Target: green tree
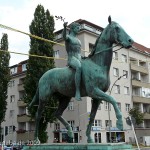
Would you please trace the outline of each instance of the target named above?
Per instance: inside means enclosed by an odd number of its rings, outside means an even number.
[[[137,125],[141,124],[144,120],[144,113],[142,113],[140,112],[138,107],[132,107],[134,108],[130,109],[129,114],[131,117],[135,119],[135,124]]]
[[[27,64],[27,71],[24,86],[26,94],[25,101],[28,105],[31,102],[34,95],[36,91],[40,77],[48,70],[52,68],[54,68],[54,60],[45,58],[31,57],[29,57]],[[31,34],[36,35],[43,38],[51,40],[54,40],[54,19],[53,17],[48,10],[45,11],[43,6],[39,4],[35,10],[34,17],[29,27],[30,31]],[[52,97],[44,111],[42,116],[43,116],[40,122],[39,134],[39,138],[42,143],[46,142],[47,140],[47,135],[46,130],[48,122],[55,120],[52,116],[52,112],[53,113],[55,109],[51,108],[56,106],[57,104],[54,97]],[[30,37],[30,49],[29,53],[32,54],[36,55],[53,57],[53,44],[48,42],[43,41]],[[37,109],[37,107],[33,107],[30,111],[31,117],[35,118],[35,113]]]
[[[1,128],[1,123],[4,121],[6,109],[7,103],[6,98],[7,100],[7,91],[8,85],[10,78],[9,63],[10,55],[8,51],[8,38],[7,34],[3,34],[1,41],[0,49],[5,51],[7,52],[0,52],[0,130]]]

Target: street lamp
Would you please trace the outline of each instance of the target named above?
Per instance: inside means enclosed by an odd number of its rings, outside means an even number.
[[[111,136],[110,125],[110,103],[108,101],[108,111],[109,125],[109,138],[111,144],[112,142]],[[117,78],[117,80],[116,79],[112,86],[110,90],[109,96],[110,95],[111,95],[112,90],[117,81],[119,80],[123,77],[127,75],[128,74],[125,74]]]

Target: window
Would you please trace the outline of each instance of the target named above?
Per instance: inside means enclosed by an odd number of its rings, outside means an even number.
[[[18,124],[18,130],[24,130],[25,132],[26,128],[26,122],[21,122],[19,123]]]
[[[15,86],[15,80],[11,80],[9,83],[9,87],[11,87]]]
[[[59,58],[59,50],[55,50],[57,51],[54,51],[54,56],[55,58]]]
[[[125,108],[128,113],[130,109],[130,104],[125,104]]]
[[[9,133],[12,133],[13,131],[13,126],[9,126]]]
[[[115,88],[115,92],[116,94],[120,94],[120,85],[115,85],[114,88]]]
[[[105,126],[108,127],[108,126],[112,127],[112,120],[105,120]]]
[[[14,117],[14,110],[10,110],[9,117],[12,118]]]
[[[28,130],[30,131],[34,131],[35,129],[35,123],[33,122],[28,122],[29,126],[28,124]]]
[[[128,71],[124,70],[123,71],[124,78],[128,78]]]
[[[94,44],[89,43],[89,52],[91,52],[93,48]]]
[[[113,68],[113,75],[118,77],[119,75],[119,69],[117,68]]]
[[[94,126],[102,126],[102,121],[100,120],[94,120],[93,125]]]
[[[104,103],[105,109],[105,110],[109,110],[107,109],[111,110],[111,104],[110,104],[107,102]]]
[[[124,86],[124,94],[129,95],[129,87]]]
[[[11,95],[10,98],[10,103],[15,102],[15,95]]]
[[[127,56],[123,54],[122,55],[122,62],[127,62]]]
[[[113,59],[118,60],[118,52],[113,52]]]
[[[14,74],[17,73],[17,67],[12,68],[10,70],[10,74]]]
[[[139,60],[139,66],[146,67],[147,66],[146,62],[145,62],[141,60]]]
[[[20,78],[19,81],[20,86],[21,84],[25,84],[24,83],[25,78]]]
[[[60,123],[55,123],[54,126],[54,130],[60,130]]]
[[[73,120],[71,120],[67,122],[72,126],[70,127],[73,127],[75,126],[75,121]]]
[[[13,133],[13,130],[14,132],[16,127],[14,126],[10,126],[8,127],[9,131],[9,134]]]
[[[119,102],[117,102],[118,107],[121,111],[121,103]]]
[[[26,65],[27,64],[22,64],[22,71],[26,71],[27,70]]]
[[[55,36],[56,41],[57,40],[61,38],[62,38],[62,33],[58,34]],[[68,33],[68,29],[66,32]]]
[[[69,102],[68,106],[68,110],[74,110],[73,103],[74,102]]]

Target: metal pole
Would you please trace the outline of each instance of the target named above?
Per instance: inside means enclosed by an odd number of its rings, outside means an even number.
[[[5,144],[5,130],[6,126],[4,124],[4,133],[3,140]]]
[[[80,142],[80,121],[79,108],[79,102],[78,104],[78,115],[79,127],[79,144]]]
[[[131,122],[131,126],[133,131],[136,142],[138,149],[139,150],[140,150],[140,149],[137,138],[135,133],[134,126],[130,115],[129,117]]]
[[[108,102],[108,112],[109,124],[109,138],[111,144],[112,142],[111,136],[110,123],[110,104]]]
[[[109,125],[109,138],[111,144],[112,142],[111,136],[110,123],[110,103],[108,101],[108,111]],[[113,84],[110,90],[110,94],[108,95],[111,95],[112,90],[116,82],[122,78],[124,76],[126,76],[126,74],[125,74],[121,76],[117,78],[117,79]]]

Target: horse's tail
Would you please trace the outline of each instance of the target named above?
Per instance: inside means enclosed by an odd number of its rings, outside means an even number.
[[[39,87],[38,87],[34,96],[30,104],[29,105],[29,110],[33,105],[34,104],[38,104],[39,100]]]

